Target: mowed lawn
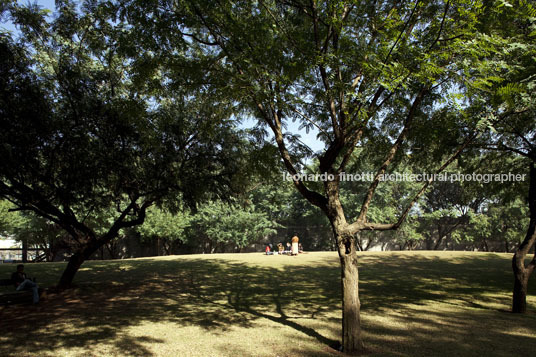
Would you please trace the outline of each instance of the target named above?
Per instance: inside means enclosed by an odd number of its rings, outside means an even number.
[[[295,356],[342,356],[328,346],[339,340],[341,331],[339,264],[336,252],[317,252],[297,256],[266,256],[260,253],[176,256],[109,261],[90,261],[85,263],[76,278],[77,288],[60,294],[52,294],[38,306],[0,306],[0,356],[7,356]],[[461,252],[376,252],[360,254],[360,288],[362,303],[362,322],[366,344],[372,356],[509,356],[532,355],[536,349],[536,277],[529,282],[529,314],[516,316],[509,311],[513,281],[509,254]],[[26,271],[46,287],[55,284],[65,263],[27,264]],[[2,264],[0,275],[7,278],[14,265]]]

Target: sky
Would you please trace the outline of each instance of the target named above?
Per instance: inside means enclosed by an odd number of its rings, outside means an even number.
[[[316,138],[318,131],[315,127],[307,133],[306,133],[305,129],[299,130],[300,123],[298,121],[294,122],[289,121],[287,124],[288,125],[287,130],[291,132],[300,136],[300,140],[305,144],[311,148],[314,152],[320,151],[324,148],[324,144]],[[35,0],[29,2],[36,3],[44,8],[54,11],[55,7],[55,0]],[[7,23],[1,23],[0,28],[6,29],[10,31],[15,31],[15,28],[11,24]],[[242,125],[243,128],[249,127],[254,125],[254,121],[245,121]]]

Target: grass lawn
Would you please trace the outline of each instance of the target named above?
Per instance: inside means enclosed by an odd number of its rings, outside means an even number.
[[[0,306],[0,356],[234,356],[342,356],[328,346],[340,338],[340,273],[337,253],[319,252],[297,256],[265,256],[259,253],[178,256],[110,261],[91,261],[85,263],[76,277],[77,288],[60,294],[52,294],[38,306]],[[508,312],[513,281],[509,254],[461,252],[361,252],[360,271],[363,329],[370,356],[511,356],[532,355],[536,349],[536,278],[532,276],[529,286],[528,315],[515,315]],[[58,280],[65,263],[26,264],[27,274],[37,277],[42,286],[50,286]],[[7,278],[15,266],[4,264],[0,266],[0,276]]]

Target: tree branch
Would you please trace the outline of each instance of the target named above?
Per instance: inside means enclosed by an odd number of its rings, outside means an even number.
[[[11,196],[20,202],[17,202],[10,201],[21,207],[26,207],[40,216],[60,225],[74,237],[77,236],[76,231],[81,232],[93,239],[95,237],[95,233],[88,227],[78,221],[73,213],[67,214],[51,203],[44,197],[40,193],[29,187],[16,181],[12,180],[11,183],[11,187],[3,182],[0,182],[0,191],[4,197]]]
[[[433,176],[431,176],[421,188],[409,204],[396,223],[392,224],[383,224],[364,222],[359,220],[350,226],[350,230],[378,230],[382,231],[387,230],[395,230],[399,228],[415,204],[422,195],[433,180]],[[467,146],[478,136],[477,131],[467,138],[463,143],[453,154],[450,158],[446,161],[436,170],[435,174],[439,174],[458,157]]]
[[[397,139],[394,144],[393,144],[384,161],[378,170],[366,194],[357,221],[366,222],[366,217],[369,207],[371,201],[375,191],[380,181],[380,179],[394,158],[400,146],[405,139],[409,130],[409,127],[424,96],[426,89],[423,87],[415,98],[405,120],[404,126]]]
[[[444,24],[448,10],[450,6],[450,0],[448,0],[445,6],[445,8],[441,22],[439,31],[438,32],[437,36],[429,48],[428,51],[430,51],[435,45],[439,40],[441,36],[441,34],[443,30]]]
[[[294,166],[289,152],[285,144],[281,128],[281,120],[278,116],[277,110],[272,114],[275,116],[273,122],[268,119],[267,122],[274,134],[276,142],[287,171],[292,175],[298,174],[298,172]],[[324,196],[314,191],[308,189],[302,181],[298,180],[293,180],[293,182],[298,191],[310,202],[323,210],[326,210],[327,200]],[[264,118],[269,118],[266,112],[262,111]],[[261,111],[263,106],[258,106]]]
[[[398,43],[401,39],[406,30],[406,29],[410,22],[420,2],[420,1],[421,0],[417,1],[409,16],[407,21],[405,22],[404,26],[396,40],[393,44],[382,64],[386,64],[395,47],[396,47]]]

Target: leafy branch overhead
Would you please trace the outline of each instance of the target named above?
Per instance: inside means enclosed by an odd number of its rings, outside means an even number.
[[[237,103],[244,114],[255,118],[272,132],[281,157],[289,173],[294,174],[303,170],[303,163],[296,156],[302,149],[307,156],[313,154],[319,163],[318,172],[340,173],[344,171],[357,146],[381,143],[385,145],[378,154],[383,157],[376,169],[380,176],[412,145],[419,145],[419,133],[426,131],[432,117],[450,115],[453,129],[448,136],[438,135],[439,144],[436,148],[445,162],[434,169],[442,170],[459,154],[473,138],[478,119],[466,113],[466,103],[448,102],[438,106],[440,96],[463,90],[467,85],[466,67],[495,49],[486,40],[486,34],[480,36],[481,18],[488,9],[486,4],[473,5],[463,1],[431,2],[414,1],[395,3],[389,2],[361,3],[329,1],[324,3],[293,1],[213,3],[204,1],[162,2],[157,9],[136,1],[125,1],[118,5],[121,18],[139,25],[141,17],[155,25],[151,38],[140,36],[149,48],[162,48],[161,56],[167,53],[169,45],[184,46],[186,41],[192,55],[204,66],[207,87]],[[330,183],[318,191],[301,181],[295,181],[296,187],[308,201],[332,216],[335,204],[329,191],[338,190],[338,183]],[[289,139],[288,124],[298,122],[301,128],[316,131],[325,145],[325,151],[312,153]],[[379,181],[375,180],[371,184],[361,210],[350,229],[354,232],[364,229],[391,229],[399,227],[411,206],[400,215],[398,222],[391,224],[367,224],[367,213]],[[416,190],[416,198],[423,194]]]
[[[193,208],[202,200],[212,197],[228,197],[239,190],[244,143],[230,118],[232,105],[205,90],[200,84],[188,85],[187,77],[182,85],[172,85],[161,64],[151,60],[150,52],[134,61],[131,42],[133,31],[125,22],[119,21],[106,3],[86,2],[79,11],[74,2],[66,1],[58,4],[55,16],[51,19],[36,6],[10,3],[2,7],[3,15],[10,17],[20,30],[18,39],[7,33],[0,34],[1,60],[0,75],[0,143],[0,196],[12,202],[18,210],[31,211],[59,225],[71,235],[77,245],[60,285],[68,286],[80,264],[98,249],[116,237],[120,231],[143,223],[148,208],[156,203],[177,206],[177,199]],[[96,230],[90,222],[103,215],[111,214],[103,226]],[[178,50],[177,58],[185,53]]]

